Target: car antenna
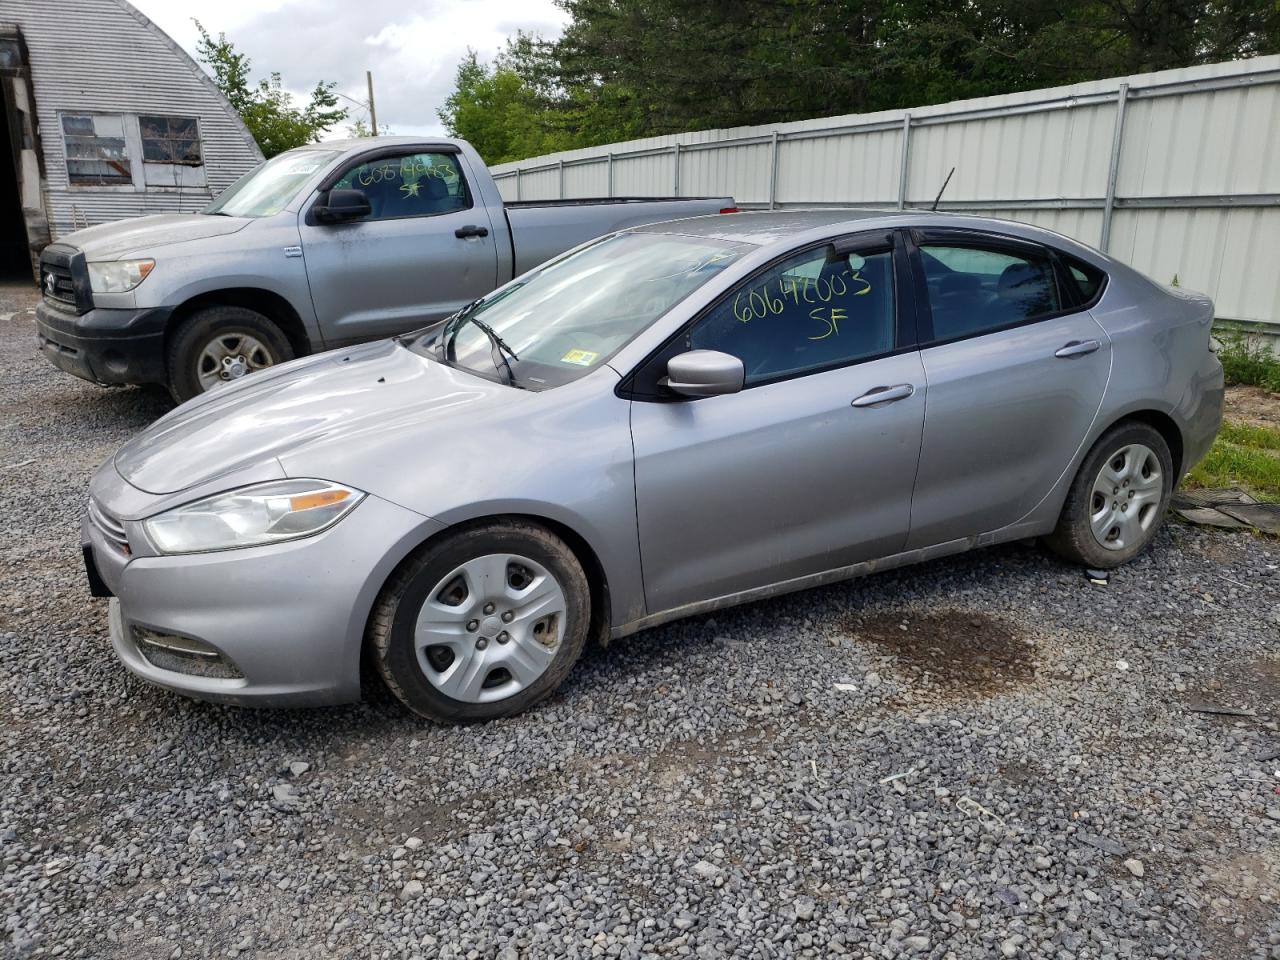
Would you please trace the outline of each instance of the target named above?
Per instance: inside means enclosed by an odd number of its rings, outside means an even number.
[[[949,172],[931,207],[931,212],[936,212],[940,200],[951,178],[954,173],[956,168],[953,166]]]

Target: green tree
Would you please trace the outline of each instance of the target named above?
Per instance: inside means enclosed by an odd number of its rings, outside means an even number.
[[[582,145],[583,139],[558,127],[545,99],[539,93],[534,84],[520,75],[505,56],[501,56],[491,65],[481,64],[475,50],[469,49],[467,55],[458,65],[454,91],[436,113],[450,134],[468,140],[487,163],[493,164]]]
[[[478,63],[473,53],[459,68],[457,89],[441,115],[460,136],[483,137],[485,157],[506,159],[642,136],[916,106],[1280,51],[1280,2],[1276,0],[934,0],[622,0],[558,0],[572,19],[561,37],[553,41],[518,35],[491,67]]]
[[[254,84],[250,74],[251,62],[245,54],[238,52],[222,32],[214,39],[199,21],[194,21],[201,37],[197,49],[199,59],[211,69],[215,83],[242,119],[265,156],[269,158],[291,148],[318,141],[322,135],[346,118],[347,110],[339,107],[334,82],[318,82],[301,108],[283,87],[280,74],[276,71]]]

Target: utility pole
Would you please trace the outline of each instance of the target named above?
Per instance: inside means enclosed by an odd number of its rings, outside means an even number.
[[[371,135],[375,137],[378,135],[378,128],[376,116],[372,75],[371,71],[366,70],[366,74],[368,95],[368,106],[370,115]]]

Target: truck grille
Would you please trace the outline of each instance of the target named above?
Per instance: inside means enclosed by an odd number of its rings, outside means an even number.
[[[74,248],[54,242],[45,248],[40,257],[40,277],[42,298],[46,304],[63,311],[70,309],[80,315],[92,308],[92,297],[85,255]]]
[[[88,507],[88,513],[90,521],[116,550],[127,556],[131,554],[131,550],[125,528],[122,522],[113,516],[94,500],[90,499]]]
[[[47,302],[75,307],[76,303],[75,288],[69,267],[57,266],[47,263],[41,263],[41,286],[43,297]]]

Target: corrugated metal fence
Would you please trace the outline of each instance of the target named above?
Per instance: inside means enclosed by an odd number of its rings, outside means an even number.
[[[1157,279],[1210,293],[1223,319],[1265,324],[1280,332],[1280,55],[912,109],[660,137],[550,155],[493,168],[505,199],[528,200],[598,196],[733,195],[744,209],[858,205],[902,209],[930,206],[953,165],[956,169],[939,209],[979,213],[1036,223],[1101,248]]]

